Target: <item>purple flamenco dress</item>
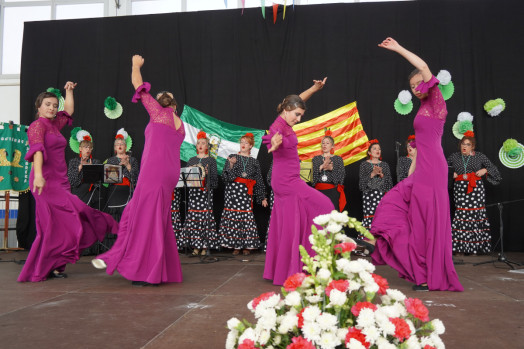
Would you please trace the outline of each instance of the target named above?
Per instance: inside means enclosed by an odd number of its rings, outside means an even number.
[[[96,257],[105,261],[107,268],[106,272],[111,275],[116,270],[126,279],[134,281],[142,281],[154,284],[174,282],[182,282],[182,272],[174,233],[171,218],[171,203],[173,191],[178,181],[180,172],[180,148],[185,135],[183,123],[177,131],[174,121],[173,109],[169,107],[163,108],[149,93],[151,86],[146,82],[136,90],[132,100],[135,104],[140,99],[150,116],[150,120],[145,130],[145,143],[140,167],[141,169],[133,196],[123,212],[116,242],[109,251]]]
[[[72,120],[66,112],[59,112],[54,120],[41,117],[31,124],[28,131],[29,151],[25,156],[26,160],[32,162],[35,152],[40,151],[43,155],[42,173],[46,183],[40,194],[33,192],[36,204],[35,217],[37,234],[21,273],[17,280],[21,282],[36,282],[46,280],[50,273],[56,270],[60,272],[64,271],[66,263],[75,263],[80,257],[81,251],[89,247],[97,241],[102,241],[107,232],[118,233],[118,223],[112,219],[110,215],[103,213],[88,206],[75,195],[70,192],[70,186],[67,175],[67,167],[64,150],[67,144],[66,140],[59,131],[66,125],[72,125]],[[34,168],[30,172],[29,189],[33,190]]]
[[[387,264],[398,271],[400,277],[418,285],[427,283],[429,290],[463,291],[453,264],[452,255],[452,242],[449,200],[447,185],[448,172],[447,163],[442,150],[441,141],[447,114],[446,104],[438,87],[438,80],[434,76],[430,81],[421,83],[416,89],[422,93],[428,93],[427,98],[421,100],[421,106],[414,120],[414,127],[417,140],[417,159],[416,168],[413,174],[399,183],[383,197],[377,208],[372,224],[371,232],[377,239],[376,248],[372,255],[373,263],[379,265]]]
[[[310,255],[314,255],[309,239],[314,218],[319,215],[329,213],[335,209],[330,199],[322,193],[306,184],[300,177],[300,163],[297,148],[298,141],[295,132],[280,115],[271,126],[269,134],[263,137],[263,142],[270,148],[271,137],[278,132],[282,135],[282,144],[273,154],[273,163],[271,184],[274,194],[274,203],[271,215],[268,236],[266,257],[263,278],[272,280],[275,285],[282,285],[289,276],[303,271],[299,249],[300,245],[304,246]]]

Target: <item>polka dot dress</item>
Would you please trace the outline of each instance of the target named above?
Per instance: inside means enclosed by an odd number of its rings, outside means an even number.
[[[370,229],[375,212],[377,206],[384,195],[388,191],[392,188],[392,178],[388,164],[382,161],[377,164],[373,164],[367,161],[363,161],[360,166],[359,177],[359,187],[362,192],[363,210],[363,216],[362,225],[368,229]],[[384,175],[382,178],[379,176],[370,177],[374,165],[377,165],[381,167]]]
[[[485,189],[483,179],[476,180],[476,187],[473,187],[473,191],[468,194],[468,181],[454,181],[453,194],[455,206],[454,217],[452,223],[452,234],[453,252],[470,254],[483,253],[489,253],[491,250],[491,240],[490,225],[487,218],[485,206]],[[487,181],[495,185],[499,183],[501,179],[499,171],[487,158],[484,154],[477,152],[471,156],[464,156],[458,152],[453,154],[448,158],[448,162],[453,168],[453,170],[459,177],[464,175],[474,173],[484,168],[488,171],[485,177]]]
[[[178,249],[182,249],[187,243],[187,238],[181,234],[182,229],[182,225],[180,209],[182,189],[178,188],[173,191],[173,197],[171,205],[171,215],[173,231],[174,231],[177,242]]]
[[[258,249],[260,246],[259,236],[252,209],[252,200],[261,203],[266,196],[265,189],[258,161],[254,158],[235,154],[230,156],[234,156],[238,158],[232,169],[226,160],[222,176],[226,184],[224,196],[224,208],[219,229],[219,235],[220,245],[227,248],[240,249]],[[257,180],[253,190],[253,197],[248,194],[247,184],[234,182],[237,177],[242,178],[244,173],[247,175],[243,178]]]
[[[412,159],[406,156],[407,157],[401,157],[398,159],[397,166],[397,183],[408,177],[410,166],[411,168]]]

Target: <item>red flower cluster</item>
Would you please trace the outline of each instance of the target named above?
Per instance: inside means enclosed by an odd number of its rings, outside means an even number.
[[[332,290],[335,289],[342,292],[346,292],[349,287],[349,281],[347,280],[332,280],[325,289],[325,294],[329,297]]]
[[[356,244],[351,242],[344,242],[346,243],[341,243],[334,246],[334,250],[335,254],[341,254],[346,252],[350,252],[356,249]]]
[[[332,131],[329,129],[328,128],[325,132],[325,136],[332,136]]]
[[[414,315],[417,318],[425,322],[429,321],[429,312],[427,308],[422,302],[420,299],[412,298],[407,298],[404,302],[407,310],[410,314]]]
[[[288,279],[284,282],[283,286],[286,292],[288,292],[295,291],[295,289],[301,286],[305,278],[306,278],[306,274],[302,273],[298,273],[286,278]]]
[[[91,137],[89,135],[85,135],[83,138],[83,140],[88,141],[92,141]]]
[[[355,339],[357,340],[367,349],[370,347],[370,343],[366,341],[366,338],[362,331],[357,329],[353,327],[351,327],[350,329],[349,327],[345,340],[346,347],[348,346],[347,345],[351,339]]]
[[[252,304],[253,310],[254,308],[255,310],[259,303],[268,299],[272,296],[276,294],[275,292],[268,292],[262,294],[258,297],[253,300]]]
[[[250,339],[244,339],[244,341],[236,348],[239,349],[256,349],[254,341],[253,341]]]
[[[401,342],[402,342],[410,337],[411,331],[409,326],[405,320],[401,318],[391,318],[389,319],[395,326],[395,331],[394,336]]]
[[[200,139],[207,138],[207,136],[205,132],[203,131],[199,131],[201,132],[198,132],[197,136],[197,140]]]
[[[302,328],[304,324],[304,320],[303,315],[304,312],[307,307],[304,308],[300,311],[301,312],[297,314],[298,320],[298,328]]]
[[[121,134],[117,134],[115,137],[115,139],[124,139],[124,136]]]
[[[378,310],[377,309],[377,306],[374,304],[370,302],[357,302],[356,304],[352,306],[351,311],[352,314],[356,317],[358,317],[360,313],[361,310],[367,308],[371,309],[374,311]]]
[[[387,293],[387,289],[389,288],[389,286],[387,281],[388,280],[376,274],[372,274],[372,277],[379,287],[379,289],[378,293],[382,295],[384,295]]]
[[[378,139],[372,139],[374,140],[370,140],[368,143],[369,145],[374,144],[378,144],[379,143]]]
[[[251,133],[247,133],[242,137],[254,138],[254,135]]]
[[[435,347],[431,346],[428,344],[426,345],[425,345],[423,349],[437,349]]]
[[[473,131],[469,130],[467,131],[463,134],[463,136],[468,137],[475,137],[475,135]]]
[[[415,140],[415,135],[410,135],[408,138],[408,140]]]
[[[300,336],[298,337],[293,337],[292,340],[292,344],[290,344],[285,348],[288,349],[315,349],[315,346],[308,340]]]

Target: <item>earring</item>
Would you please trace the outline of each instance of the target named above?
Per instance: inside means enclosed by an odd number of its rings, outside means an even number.
[[[79,154],[79,158],[82,158],[82,154],[80,152]]]
[[[206,156],[208,153],[208,149],[206,149],[205,152]]]
[[[333,148],[330,150],[330,154],[332,154],[333,155],[335,151]]]

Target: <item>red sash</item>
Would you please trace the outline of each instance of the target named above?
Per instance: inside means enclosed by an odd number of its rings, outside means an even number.
[[[340,193],[339,200],[339,210],[341,213],[346,205],[346,197],[344,191],[344,186],[339,184],[336,187],[337,191]],[[324,190],[336,188],[334,184],[328,183],[318,183],[315,185],[315,189],[320,190]]]
[[[247,187],[249,196],[250,195],[253,196],[253,188],[256,183],[256,180],[249,179],[240,177],[236,177],[238,178],[235,178],[234,182],[240,183],[244,183]],[[251,197],[251,208],[253,208],[253,200]]]
[[[465,179],[463,174],[455,178],[455,181],[468,181],[468,183],[467,194],[471,193],[476,186],[477,186],[476,182],[477,180],[481,180],[481,177],[476,176],[476,172],[466,173],[467,178]]]
[[[122,183],[115,183],[115,185],[126,186],[130,186],[131,184],[128,178],[127,177],[123,177]]]

